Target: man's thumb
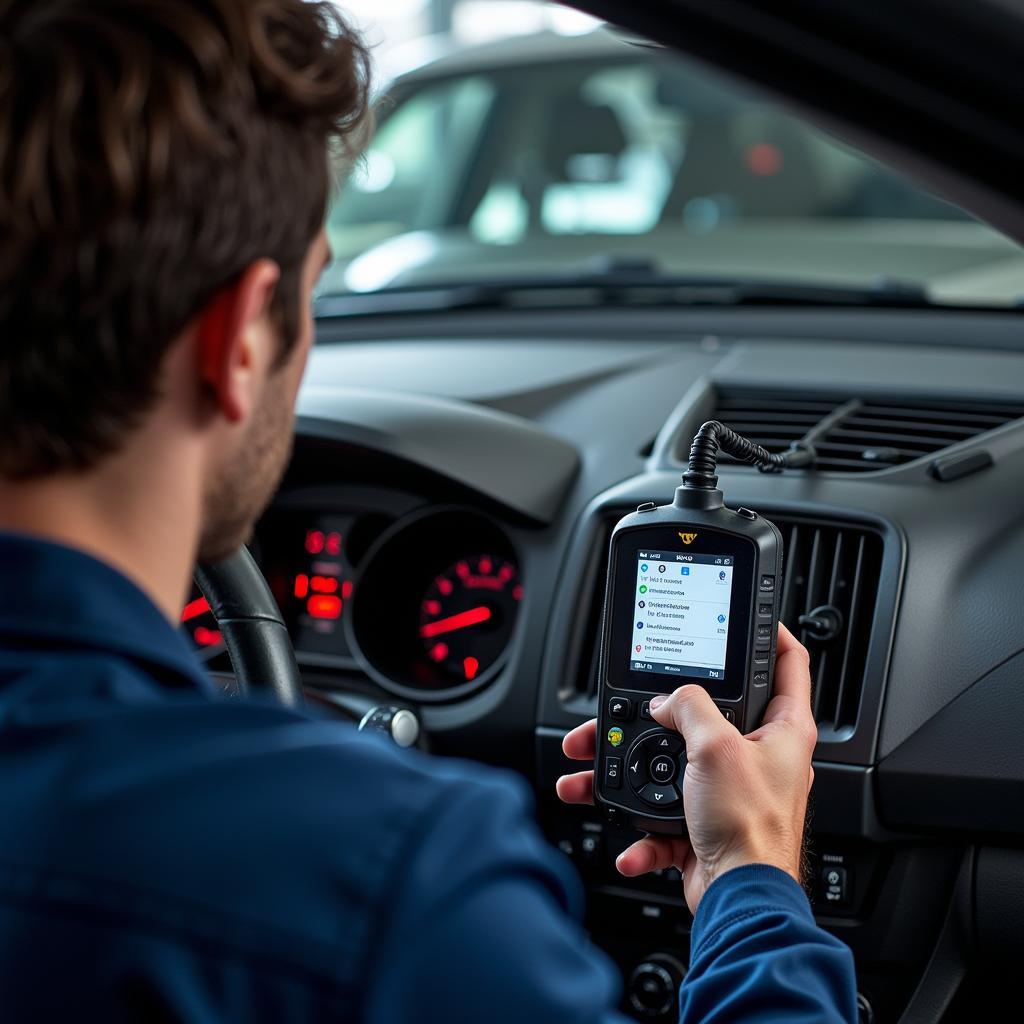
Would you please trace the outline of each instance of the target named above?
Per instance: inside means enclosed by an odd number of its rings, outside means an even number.
[[[680,733],[689,749],[693,750],[734,729],[726,720],[705,689],[699,685],[691,684],[679,688],[666,698],[653,698],[650,705],[652,717],[659,724]]]

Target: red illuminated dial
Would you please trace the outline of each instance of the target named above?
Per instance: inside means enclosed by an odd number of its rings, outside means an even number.
[[[516,567],[508,561],[488,555],[480,555],[459,560],[434,578],[421,603],[419,625],[419,635],[430,663],[445,676],[470,683],[494,664],[506,647],[523,590]]]
[[[207,660],[224,651],[223,637],[206,599],[197,589],[193,588],[192,597],[182,611],[181,620],[182,625],[193,642],[197,652],[203,660]]]

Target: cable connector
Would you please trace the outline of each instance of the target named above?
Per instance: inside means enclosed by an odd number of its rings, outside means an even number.
[[[812,444],[800,441],[794,443],[787,452],[779,454],[770,453],[763,447],[743,437],[719,421],[707,421],[698,430],[691,445],[688,468],[683,477],[685,487],[706,490],[715,489],[717,485],[717,460],[720,449],[741,462],[756,465],[761,472],[778,473],[787,468],[807,468],[816,461],[816,452]]]

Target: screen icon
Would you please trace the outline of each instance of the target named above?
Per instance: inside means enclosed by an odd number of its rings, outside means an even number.
[[[641,571],[643,572],[647,572],[649,568],[649,567],[646,563],[642,563],[640,567]]]
[[[690,567],[687,565],[683,565],[681,569],[681,575],[686,576],[690,575]]]
[[[636,626],[637,629],[642,629],[644,625],[642,621],[637,621]]]
[[[643,609],[646,605],[645,601],[641,600],[638,603],[638,608]]]
[[[718,622],[721,623],[725,623],[727,617],[723,614],[719,614],[717,618]]]
[[[645,585],[641,585],[638,591],[642,594],[646,594],[648,590],[647,586]]]
[[[658,569],[659,573],[664,573],[666,570],[667,566],[663,564],[659,564]]]
[[[724,582],[727,578],[727,573],[723,570],[722,569],[719,573],[719,579]]]

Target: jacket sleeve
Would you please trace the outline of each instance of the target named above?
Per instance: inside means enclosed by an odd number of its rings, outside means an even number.
[[[856,985],[852,954],[846,945],[817,926],[805,894],[795,880],[779,869],[765,865],[750,865],[727,872],[712,883],[699,904],[691,935],[690,969],[680,991],[680,1024],[727,1024],[767,1024],[777,1022],[789,1024],[857,1024]]]
[[[568,861],[544,842],[533,822],[526,788],[501,774],[489,773],[448,790],[410,840],[401,879],[396,879],[389,909],[378,927],[364,985],[365,1001],[360,1019],[370,1024],[393,1024],[398,1021],[442,1021],[453,1024],[628,1024],[615,1010],[621,986],[611,962],[592,945],[579,923],[582,888]]]

